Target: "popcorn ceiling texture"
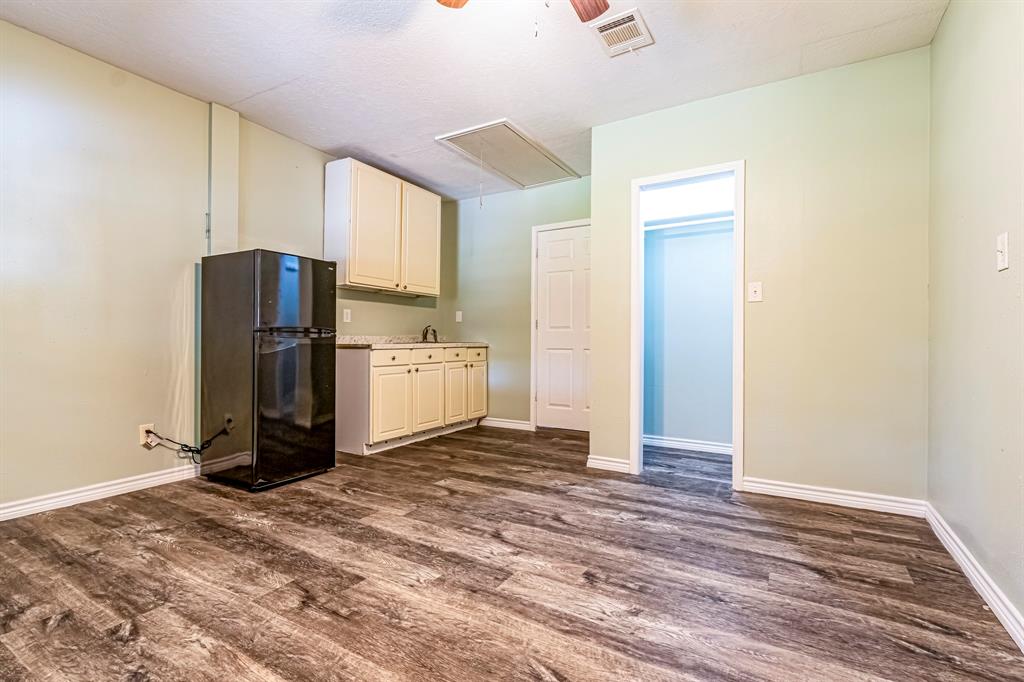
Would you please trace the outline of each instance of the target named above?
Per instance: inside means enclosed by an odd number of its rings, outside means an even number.
[[[593,32],[580,22],[568,2],[545,4],[539,0],[475,0],[458,12],[424,1],[261,3],[126,3],[116,0],[54,3],[7,2],[0,4],[1,18],[187,94],[233,108],[246,118],[337,157],[354,156],[453,199],[477,195],[482,180],[485,195],[514,188],[433,141],[435,136],[507,116],[583,176],[590,174],[591,127],[679,104],[929,44],[947,4],[946,0],[866,3],[861,0],[797,3],[613,1],[612,13],[639,6],[657,43],[634,54],[608,59]]]

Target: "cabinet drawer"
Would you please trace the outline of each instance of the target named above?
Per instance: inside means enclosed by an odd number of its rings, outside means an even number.
[[[393,350],[373,350],[371,356],[371,366],[385,366],[404,365],[410,363],[410,349],[395,349]]]
[[[413,349],[411,355],[413,364],[423,364],[443,362],[446,350],[442,347],[434,347],[432,348],[422,348]]]
[[[467,349],[467,359],[470,361],[477,361],[482,362],[487,360],[487,349],[482,347],[475,348],[471,348]]]
[[[449,348],[445,349],[445,362],[465,361],[468,356],[468,348],[459,347],[457,348]]]

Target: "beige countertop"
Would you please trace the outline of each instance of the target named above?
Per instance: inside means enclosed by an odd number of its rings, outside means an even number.
[[[488,347],[487,343],[481,342],[440,340],[436,343],[431,342],[427,343],[421,341],[416,337],[405,336],[401,337],[395,336],[338,336],[336,342],[337,348],[345,349],[352,348],[386,349],[444,347]]]

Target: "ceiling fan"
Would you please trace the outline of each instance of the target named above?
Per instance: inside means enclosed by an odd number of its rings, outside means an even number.
[[[569,0],[576,12],[582,22],[586,23],[595,19],[609,9],[609,5],[608,0]],[[443,6],[454,9],[458,9],[463,7],[467,4],[468,0],[437,0],[437,2]]]

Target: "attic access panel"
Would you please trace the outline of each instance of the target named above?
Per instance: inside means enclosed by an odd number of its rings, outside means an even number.
[[[458,152],[523,189],[581,177],[575,171],[535,141],[531,139],[504,118],[491,123],[439,136],[435,139],[440,143]]]

